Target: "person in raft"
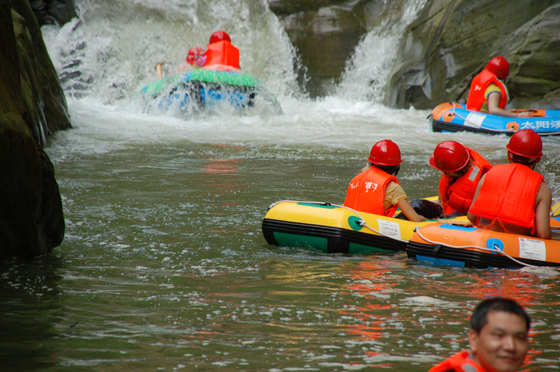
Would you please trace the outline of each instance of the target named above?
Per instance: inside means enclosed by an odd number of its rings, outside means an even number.
[[[185,71],[189,70],[193,68],[199,68],[204,66],[206,59],[205,52],[203,48],[197,46],[190,49],[187,54],[185,61],[186,63],[181,64],[179,68],[179,72]]]
[[[475,151],[455,141],[444,141],[437,145],[429,160],[429,165],[443,173],[440,180],[438,193],[439,195],[439,202],[443,208],[443,212],[446,217],[451,217],[466,216],[472,202],[478,183],[481,178],[492,166],[488,161]]]
[[[526,311],[515,300],[499,297],[483,300],[474,310],[470,319],[471,327],[468,338],[470,351],[461,351],[431,368],[428,372],[514,372],[519,370],[523,363],[529,347],[528,334],[530,328],[531,320]]]
[[[373,145],[368,160],[370,164],[361,171],[350,183],[346,195],[344,206],[363,212],[392,217],[399,207],[402,212],[397,218],[406,219],[416,222],[421,222],[430,219],[438,218],[441,213],[441,207],[433,202],[424,203],[420,200],[410,203],[405,192],[396,178],[402,162],[400,150],[397,144],[387,139],[378,142]]]
[[[518,113],[512,110],[504,110],[509,100],[509,94],[506,86],[503,81],[509,76],[509,63],[503,56],[498,56],[491,59],[483,71],[474,77],[470,87],[466,105],[468,110],[479,111],[506,117],[526,117],[530,116],[530,112],[524,111]]]
[[[539,135],[531,129],[524,129],[515,133],[511,138],[507,146],[509,164],[496,165],[482,177],[477,187],[473,201],[467,215],[470,222],[480,227],[491,230],[526,235],[531,235],[549,240],[552,236],[550,225],[551,190],[544,182],[544,177],[533,170],[542,157],[542,141]]]
[[[216,31],[211,35],[205,55],[206,59],[204,64],[204,68],[220,70],[221,71],[231,71],[235,72],[240,70],[239,59],[240,54],[238,49],[232,44],[230,36],[225,31]]]

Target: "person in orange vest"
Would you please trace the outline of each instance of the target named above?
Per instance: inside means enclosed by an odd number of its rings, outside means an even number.
[[[550,225],[550,209],[552,201],[551,190],[544,182],[544,177],[533,170],[542,157],[542,141],[539,135],[531,129],[524,129],[515,133],[511,138],[507,146],[509,164],[496,165],[482,177],[477,187],[473,201],[467,215],[469,221],[478,226],[487,229],[524,235],[531,235],[549,240],[552,236]]]
[[[193,68],[199,68],[204,66],[206,59],[205,52],[203,48],[197,46],[190,49],[187,54],[185,61],[186,63],[181,64],[179,68],[179,72],[186,71]]]
[[[230,36],[225,31],[216,31],[211,35],[205,56],[206,56],[206,60],[204,64],[204,68],[228,71],[236,71],[240,70],[239,59],[240,54],[238,49],[232,44]]]
[[[399,207],[401,211],[400,218],[416,222],[420,222],[439,217],[442,209],[437,204],[425,201],[429,203],[425,207],[423,201],[414,201],[414,205],[409,202],[407,196],[396,177],[402,162],[400,150],[397,144],[387,139],[378,142],[372,146],[368,160],[370,164],[361,171],[350,183],[346,195],[344,206],[363,212],[393,217]]]
[[[463,351],[456,354],[434,366],[427,372],[514,372],[519,370],[523,363],[529,347],[528,334],[530,327],[531,319],[525,310],[514,300],[500,297],[483,300],[474,310],[470,319],[471,327],[468,338],[470,351]]]
[[[470,87],[469,93],[466,106],[470,110],[479,111],[501,116],[510,117],[527,117],[531,115],[528,111],[518,113],[511,110],[504,110],[509,100],[509,94],[506,86],[503,80],[509,76],[509,63],[503,56],[498,56],[491,59],[483,71],[474,77]]]
[[[429,160],[429,165],[443,173],[440,180],[438,192],[439,196],[439,203],[442,205],[444,214],[448,217],[466,216],[472,202],[478,183],[481,178],[492,166],[488,161],[475,151],[455,141],[444,141],[437,145]]]

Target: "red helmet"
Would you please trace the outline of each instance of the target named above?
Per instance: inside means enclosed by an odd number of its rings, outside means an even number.
[[[507,150],[513,154],[523,157],[528,158],[539,158],[543,156],[542,149],[542,141],[540,137],[536,132],[531,129],[524,129],[518,131],[514,133],[509,142],[506,146]]]
[[[368,160],[370,163],[378,165],[386,165],[388,166],[401,164],[402,162],[400,150],[397,144],[390,140],[382,140],[373,145]]]
[[[489,71],[496,75],[499,78],[507,78],[509,75],[509,64],[507,60],[503,57],[502,56],[498,56],[491,59],[485,68]]]
[[[209,44],[215,43],[221,41],[226,41],[231,42],[231,38],[230,37],[226,32],[222,31],[217,31],[213,33],[210,38]]]
[[[194,47],[189,50],[187,55],[186,58],[186,62],[192,65],[201,57],[205,54],[205,50],[200,47]]]
[[[441,171],[450,173],[458,171],[468,164],[470,157],[469,151],[461,144],[455,141],[444,141],[437,145],[429,160],[429,163],[432,167]]]

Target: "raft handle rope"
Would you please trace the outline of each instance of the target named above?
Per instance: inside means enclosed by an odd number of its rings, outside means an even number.
[[[341,205],[325,202],[298,201],[294,200],[282,200],[274,203],[269,206],[269,209],[282,202],[292,202],[296,203],[315,204],[328,206],[332,206],[349,210],[353,212],[360,220],[355,222],[360,226],[365,227],[381,236],[382,236],[403,242],[408,242],[408,240],[398,238],[384,234],[379,231],[368,225],[364,218],[355,210],[351,208]]]
[[[488,251],[506,256],[508,258],[522,266],[529,267],[538,267],[538,266],[525,263],[518,260],[499,249],[493,248],[481,247],[473,245],[457,246],[439,242],[431,240],[423,236],[416,226],[415,231],[421,239],[425,241],[437,245],[460,249],[469,248],[473,248]]]
[[[461,106],[457,105],[454,103],[452,103],[452,107],[453,107],[452,111],[453,115],[455,115],[464,120],[465,122],[470,124],[475,127],[478,127],[478,124],[470,121],[466,118],[462,116],[458,113],[457,113],[455,109],[458,107],[461,108]],[[465,108],[466,110],[466,105]]]

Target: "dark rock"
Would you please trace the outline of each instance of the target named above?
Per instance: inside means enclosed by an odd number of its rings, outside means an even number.
[[[72,19],[77,16],[73,0],[29,0],[29,2],[40,26],[48,24],[54,24],[63,25]]]
[[[65,228],[60,193],[55,179],[53,166],[40,145],[46,143],[47,133],[70,127],[65,100],[56,72],[49,57],[38,25],[29,3],[15,0],[0,0],[0,95],[0,193],[0,260],[12,257],[30,258],[47,253],[62,242]]]
[[[300,70],[299,79],[300,86],[307,90],[311,97],[326,96],[339,80],[345,66],[346,61],[358,43],[365,31],[352,12],[333,8],[324,8],[318,11],[313,10],[291,14],[283,19],[283,23],[292,43],[298,52],[304,69]]]

